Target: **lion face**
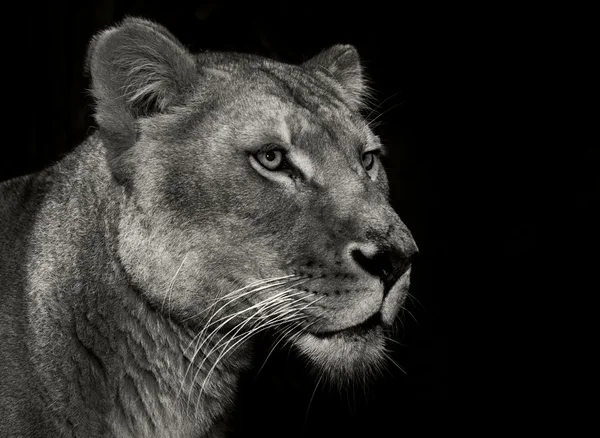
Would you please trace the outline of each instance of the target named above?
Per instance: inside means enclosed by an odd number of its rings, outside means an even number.
[[[127,194],[122,210],[119,251],[123,265],[144,295],[158,310],[207,336],[218,334],[230,340],[231,349],[263,330],[273,331],[284,341],[292,344],[320,370],[333,378],[360,376],[382,361],[384,349],[384,328],[391,326],[408,292],[411,259],[417,250],[411,234],[388,203],[388,183],[380,158],[384,148],[359,113],[364,86],[355,49],[338,45],[298,67],[244,55],[206,54],[194,58],[178,47],[169,54],[179,61],[168,63],[175,78],[168,83],[191,84],[180,89],[132,101],[154,102],[155,110],[131,117],[136,133],[129,147],[115,157],[115,173],[128,169],[123,179]],[[123,142],[122,130],[100,115],[99,122],[106,132]],[[153,50],[169,51],[163,31],[158,38],[162,46]],[[136,21],[137,30],[152,34],[156,30]],[[155,91],[168,86],[161,83],[141,89]],[[194,66],[193,71],[180,68],[188,61]]]

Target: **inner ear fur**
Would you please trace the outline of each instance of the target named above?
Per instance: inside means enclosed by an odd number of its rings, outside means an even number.
[[[95,118],[101,130],[109,135],[122,141],[135,140],[136,131],[135,120],[140,117],[145,117],[165,111],[169,106],[181,103],[192,90],[196,79],[196,68],[194,56],[163,26],[148,20],[137,18],[128,18],[116,26],[102,31],[93,38],[89,46],[86,64],[86,68],[91,76],[91,91],[95,101]]]
[[[369,88],[361,64],[359,55],[355,47],[351,45],[338,44],[327,49],[302,64],[305,67],[323,73],[334,79],[341,88],[342,95],[347,104],[354,110],[359,110],[363,108],[368,100]]]

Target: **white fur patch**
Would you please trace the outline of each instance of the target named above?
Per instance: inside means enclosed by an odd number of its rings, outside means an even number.
[[[315,167],[312,162],[308,154],[301,150],[297,148],[292,148],[288,156],[291,162],[303,173],[307,180],[312,180],[315,174]]]
[[[381,311],[383,321],[387,324],[392,324],[402,305],[407,295],[410,284],[410,280],[411,268],[409,268],[394,285],[384,300]]]

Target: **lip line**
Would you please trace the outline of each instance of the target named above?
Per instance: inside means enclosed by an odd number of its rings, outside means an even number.
[[[352,326],[341,329],[329,331],[319,332],[311,332],[311,334],[317,337],[322,338],[327,338],[335,336],[350,331],[368,331],[373,329],[378,326],[382,325],[381,315],[379,310],[372,315],[360,323],[356,324]]]

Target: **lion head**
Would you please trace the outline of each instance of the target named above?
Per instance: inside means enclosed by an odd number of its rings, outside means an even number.
[[[408,292],[411,260],[417,249],[410,232],[390,206],[388,182],[380,158],[385,150],[361,114],[367,90],[356,49],[349,45],[336,45],[300,65],[291,65],[256,56],[229,53],[192,54],[161,26],[145,20],[127,19],[121,25],[103,32],[91,43],[88,61],[100,135],[106,147],[113,176],[122,188],[118,251],[122,265],[145,299],[166,316],[193,328],[207,338],[215,332],[227,340],[229,349],[248,341],[255,333],[270,329],[295,346],[324,374],[338,378],[358,376],[380,364],[384,355],[384,328],[392,324]]]

